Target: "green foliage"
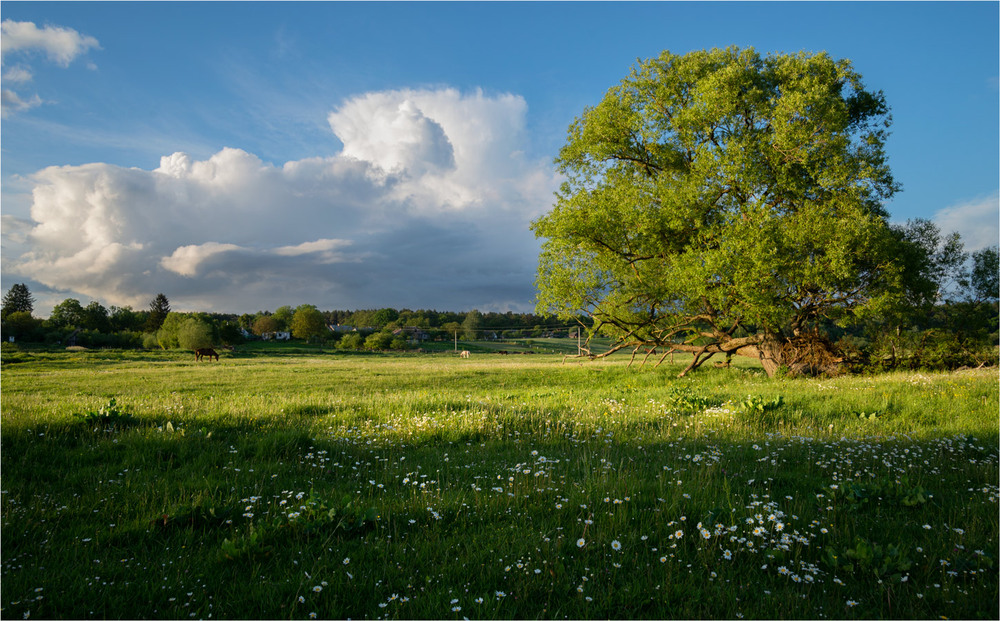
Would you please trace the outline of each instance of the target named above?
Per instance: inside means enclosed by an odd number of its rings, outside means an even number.
[[[289,306],[285,305],[277,308],[271,316],[277,323],[277,330],[282,331],[286,331],[290,329],[292,321],[294,317],[294,310]]]
[[[697,351],[739,353],[756,357],[770,340],[768,374],[797,355],[781,349],[781,342],[829,321],[848,323],[858,317],[880,314],[901,300],[902,286],[894,236],[881,203],[897,191],[883,151],[890,118],[882,93],[867,91],[850,62],[820,54],[768,55],[734,47],[677,55],[667,52],[641,63],[595,107],[589,108],[573,123],[556,163],[566,178],[551,212],[533,223],[533,229],[544,241],[538,270],[538,310],[568,319],[582,313],[593,317],[599,330],[628,344],[643,344]]]
[[[842,554],[838,555],[828,548],[823,556],[823,561],[826,566],[835,571],[839,570],[849,573],[857,573],[868,577],[881,578],[893,578],[893,582],[899,582],[902,575],[913,567],[913,561],[907,556],[906,547],[890,544],[883,546],[858,537],[851,548],[847,548]]]
[[[1000,252],[997,245],[973,252],[972,259],[973,265],[971,270],[966,297],[974,301],[996,303],[1000,297]]]
[[[738,412],[756,414],[760,415],[772,410],[779,408],[783,403],[783,399],[780,395],[772,399],[767,399],[761,396],[756,396],[750,395],[737,405],[736,409]]]
[[[857,506],[871,503],[896,507],[912,508],[927,504],[930,494],[920,485],[912,485],[906,476],[900,481],[885,481],[851,482],[840,484],[834,484],[824,488],[818,496],[818,502],[823,503],[831,502],[849,506]]]
[[[462,331],[466,340],[476,340],[479,336],[483,326],[483,315],[476,309],[468,312],[462,324]]]
[[[6,320],[7,316],[13,313],[27,313],[30,315],[33,310],[34,298],[26,284],[20,283],[12,286],[4,296],[0,310],[0,319]]]
[[[164,349],[182,349],[193,350],[198,348],[211,347],[216,341],[216,329],[212,321],[202,314],[170,312],[166,317],[156,335],[159,346]]]
[[[668,393],[668,398],[672,405],[673,410],[677,412],[689,414],[698,414],[714,404],[709,398],[696,394],[689,387],[683,387],[671,386]]]
[[[378,351],[379,350],[390,350],[393,339],[393,335],[390,331],[384,330],[370,334],[364,341],[364,348],[370,350]]]
[[[290,325],[292,334],[296,338],[307,340],[316,337],[322,336],[326,331],[326,324],[323,316],[315,306],[306,304],[298,307],[295,311]]]
[[[50,314],[49,321],[52,325],[60,328],[83,327],[84,312],[79,300],[68,298],[55,306]]]
[[[125,408],[119,406],[115,398],[111,398],[109,402],[96,411],[91,411],[77,415],[87,426],[96,430],[102,430],[108,432],[119,431],[137,425],[140,421]]]
[[[211,347],[214,343],[212,326],[199,318],[189,317],[180,325],[177,335],[177,341],[180,348],[185,349],[194,350],[200,348]]]
[[[159,330],[170,312],[169,300],[163,293],[159,293],[150,303],[145,328],[145,332],[155,332]]]
[[[279,331],[280,327],[278,321],[273,317],[269,315],[264,315],[259,317],[253,322],[252,329],[253,333],[259,336],[267,333]]]

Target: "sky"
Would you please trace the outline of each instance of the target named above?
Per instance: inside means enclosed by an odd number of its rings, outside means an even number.
[[[243,313],[311,303],[322,310],[378,308],[532,312],[539,244],[529,224],[550,210],[561,179],[553,163],[573,120],[622,80],[637,61],[667,50],[676,53],[734,45],[766,53],[822,52],[851,61],[869,89],[883,91],[893,114],[888,161],[902,189],[887,206],[893,221],[930,218],[946,232],[959,231],[970,251],[998,241],[1000,174],[1000,3],[994,2],[536,2],[304,2],[110,2],[1,2],[2,116],[0,123],[0,287],[26,282],[35,297],[35,316],[43,316],[65,298],[145,310],[158,292],[167,295],[174,310]]]

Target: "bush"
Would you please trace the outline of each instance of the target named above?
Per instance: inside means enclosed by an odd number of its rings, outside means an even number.
[[[141,344],[143,348],[148,349],[156,349],[160,347],[157,337],[156,333],[147,332],[142,334]]]
[[[177,341],[180,348],[192,350],[209,347],[213,346],[213,336],[211,326],[197,318],[191,317],[182,323],[177,333]]]
[[[343,336],[337,344],[338,349],[351,350],[356,350],[362,348],[364,342],[360,333],[356,332],[352,332]]]
[[[370,350],[381,350],[390,349],[393,339],[392,333],[387,331],[382,331],[371,334],[364,340],[364,348]]]

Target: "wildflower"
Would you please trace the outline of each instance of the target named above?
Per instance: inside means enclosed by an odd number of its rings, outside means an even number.
[[[344,557],[346,558],[342,561],[345,566],[349,564],[350,562],[350,558],[348,557]]]
[[[727,560],[731,560],[732,559],[732,555],[731,551],[727,549],[723,551],[723,558]]]
[[[790,569],[789,571],[786,566],[781,566],[778,568],[778,572],[782,575],[787,575],[790,573]]]
[[[315,612],[310,612],[309,614],[309,618],[312,619],[318,618],[317,617],[317,613]]]
[[[662,556],[660,559],[661,564],[662,563],[664,563],[667,561],[667,557],[666,556]]]
[[[859,603],[853,600],[847,600],[846,605],[849,607],[853,607],[857,605]]]
[[[617,551],[621,550],[621,543],[617,540],[613,540],[611,544],[612,548]]]
[[[323,587],[319,585],[317,585],[312,588],[313,592],[318,593],[319,593],[322,591]]]
[[[925,524],[924,526],[923,524],[923,528],[927,530],[931,530],[932,528],[929,524]]]
[[[484,601],[485,600],[481,597],[479,597],[474,600],[477,604],[482,604]]]
[[[675,538],[679,539],[683,537],[683,531],[681,530],[677,530],[674,534],[674,538]]]
[[[584,547],[585,543],[586,543],[584,538],[579,538],[576,543],[577,547],[581,548]]]

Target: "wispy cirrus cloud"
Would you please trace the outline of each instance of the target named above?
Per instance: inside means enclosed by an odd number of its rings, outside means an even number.
[[[5,257],[4,270],[56,289],[113,303],[143,307],[156,292],[165,292],[176,308],[241,312],[309,302],[328,309],[382,306],[461,309],[466,308],[530,310],[538,245],[527,224],[548,208],[557,180],[551,164],[526,160],[524,123],[527,107],[522,97],[438,89],[382,91],[349,98],[328,115],[331,130],[345,146],[334,156],[301,159],[275,165],[241,149],[226,148],[203,160],[181,152],[163,156],[157,169],[126,168],[102,163],[46,168],[34,174],[30,224],[18,227],[19,257]]]

